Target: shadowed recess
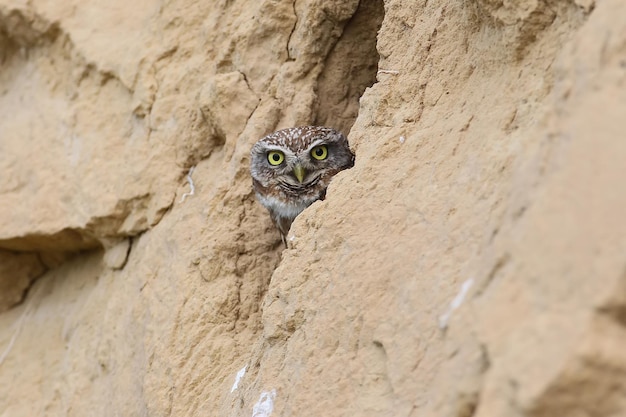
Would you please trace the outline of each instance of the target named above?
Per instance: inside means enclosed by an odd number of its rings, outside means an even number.
[[[374,84],[378,67],[379,56],[376,47],[376,39],[384,17],[384,9],[382,0],[362,0],[352,18],[347,22],[342,35],[328,56],[324,69],[319,77],[318,88],[317,114],[314,124],[334,127],[347,134],[358,116],[359,100],[365,89]]]

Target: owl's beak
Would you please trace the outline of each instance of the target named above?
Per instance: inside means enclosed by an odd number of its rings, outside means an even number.
[[[300,164],[296,164],[293,169],[293,172],[299,183],[302,183],[304,179],[305,175],[305,169]]]

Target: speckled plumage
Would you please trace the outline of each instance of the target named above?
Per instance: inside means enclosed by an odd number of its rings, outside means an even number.
[[[280,232],[285,243],[286,236],[295,217],[316,200],[324,199],[327,187],[332,177],[339,172],[354,165],[354,155],[350,149],[346,137],[341,133],[331,128],[314,126],[303,126],[276,131],[260,139],[251,149],[251,161],[250,170],[257,199],[269,210],[271,217]],[[269,153],[277,150],[284,154],[284,161],[275,166],[269,163]],[[316,160],[311,151],[325,145],[328,150],[326,159]],[[295,173],[302,168],[301,178]]]

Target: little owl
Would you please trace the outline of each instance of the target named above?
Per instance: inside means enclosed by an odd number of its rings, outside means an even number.
[[[280,130],[261,138],[251,149],[251,165],[250,169],[255,193],[262,205],[267,208],[285,243],[287,234],[295,217],[317,200],[323,200],[329,183],[335,174],[354,165],[354,155],[350,149],[346,136],[330,127],[305,126]]]

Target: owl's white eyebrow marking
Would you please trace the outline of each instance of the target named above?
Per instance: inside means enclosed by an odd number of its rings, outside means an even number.
[[[283,151],[284,147],[284,146],[272,144],[268,144],[264,147],[268,150],[278,150]]]
[[[316,146],[325,142],[325,140],[323,139],[319,139],[315,141],[314,141],[311,145],[304,150],[309,151]]]
[[[295,155],[287,146],[283,146],[271,144],[266,144],[264,151],[266,152],[269,151],[279,151],[284,154],[287,160],[294,157]]]

